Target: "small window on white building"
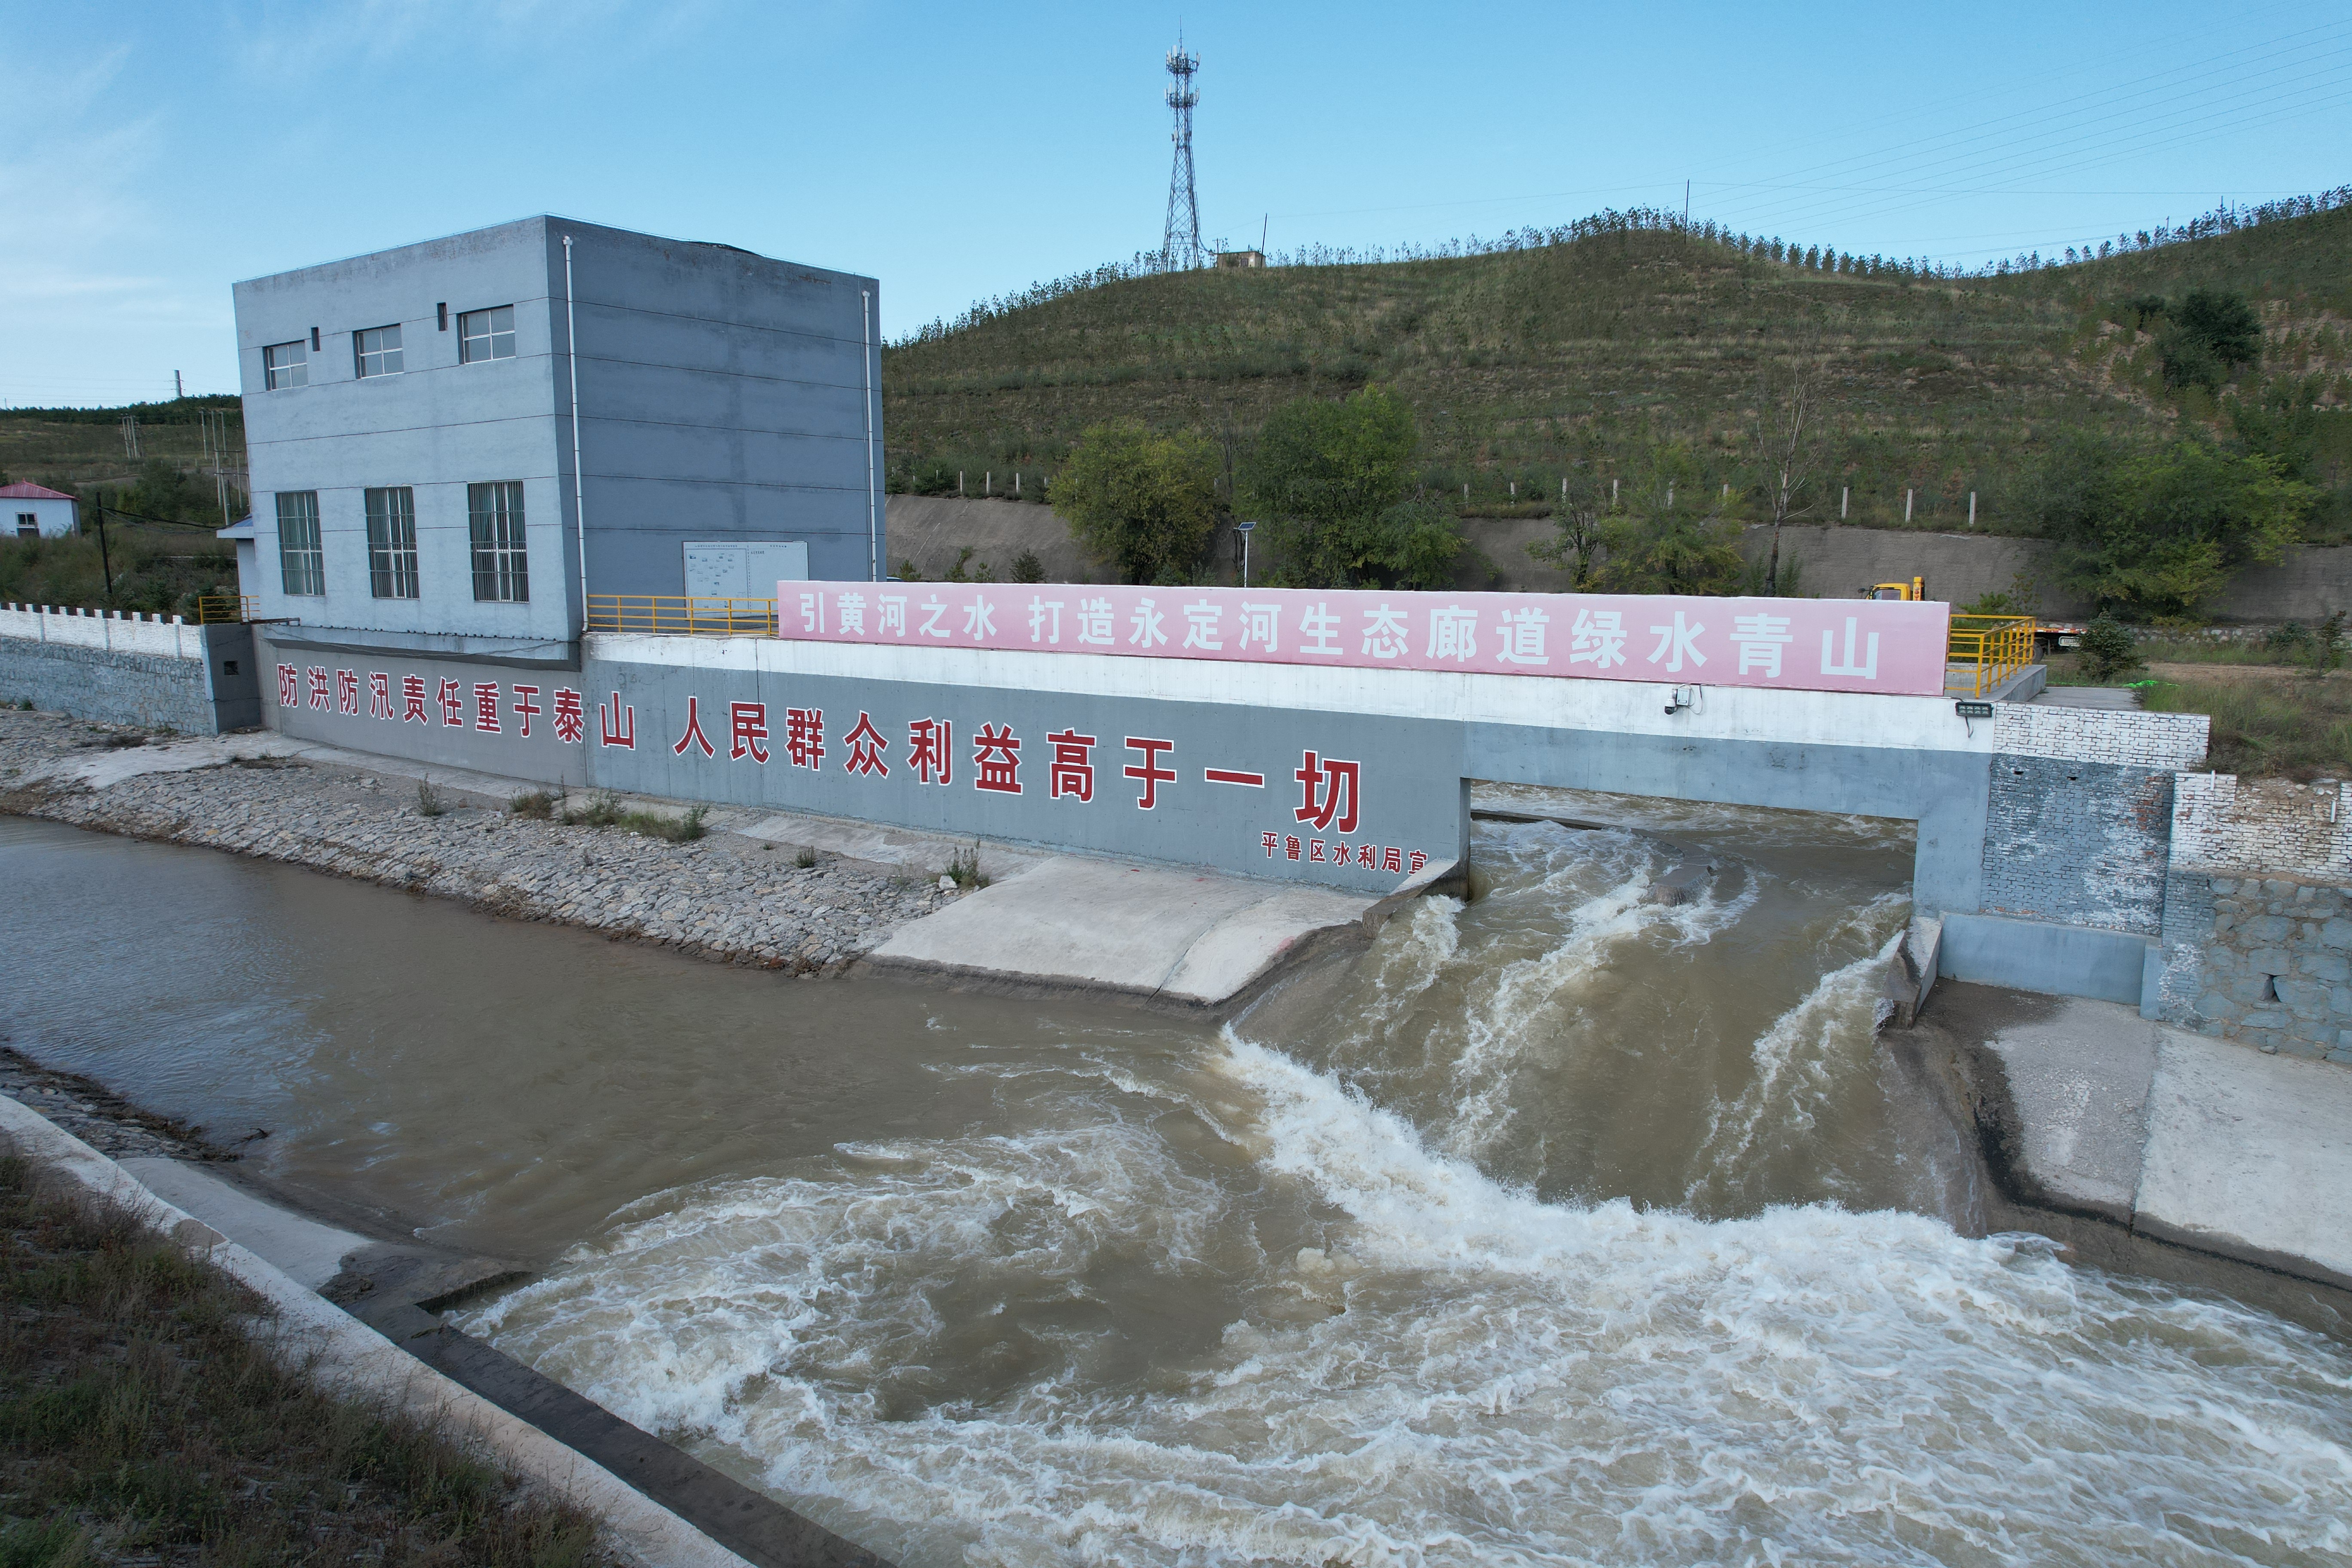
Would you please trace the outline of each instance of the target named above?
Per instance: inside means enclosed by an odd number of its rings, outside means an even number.
[[[412,488],[406,487],[364,489],[372,595],[377,598],[415,599],[421,596]]]
[[[514,308],[509,305],[462,313],[459,318],[461,363],[515,356]]]
[[[266,347],[264,353],[266,390],[307,386],[307,352],[305,344],[299,341]]]
[[[317,491],[278,492],[276,496],[283,592],[289,596],[324,595],[323,559]]]
[[[397,323],[357,331],[353,334],[357,375],[362,378],[400,374],[404,368],[401,328]]]
[[[468,496],[474,596],[478,601],[526,602],[529,598],[523,486],[519,480],[468,485]]]
[[[16,514],[16,532],[19,538],[37,538],[39,532],[37,515],[32,512],[20,512]]]

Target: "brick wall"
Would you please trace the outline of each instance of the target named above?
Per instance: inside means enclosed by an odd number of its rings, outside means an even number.
[[[2156,935],[2161,929],[2174,775],[2164,769],[2004,752],[1990,759],[1981,900],[1983,910],[2042,921]]]
[[[2174,772],[2201,766],[2207,754],[2210,721],[2205,715],[2060,708],[2003,702],[1996,707],[1994,736],[1997,752],[2081,763],[2114,764]]]

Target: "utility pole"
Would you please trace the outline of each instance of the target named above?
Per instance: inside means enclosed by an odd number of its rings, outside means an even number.
[[[184,400],[184,393],[182,374],[179,370],[174,370],[175,401]]]
[[[95,510],[101,552],[101,564],[105,588],[104,596],[110,605],[112,593],[110,562],[105,526],[106,505],[104,492],[98,491],[95,500]]]

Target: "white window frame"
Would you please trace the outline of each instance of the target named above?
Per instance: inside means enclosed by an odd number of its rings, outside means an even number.
[[[369,557],[371,595],[374,598],[416,600],[421,596],[413,488],[404,487],[366,488],[363,492]]]
[[[515,357],[514,308],[511,304],[464,312],[458,316],[460,363],[468,363]]]
[[[325,591],[322,538],[317,490],[275,493],[283,593],[289,597],[324,596]]]
[[[530,598],[523,483],[518,480],[468,484],[469,538],[474,595],[477,602],[527,603]]]
[[[373,328],[358,330],[353,332],[355,372],[359,378],[365,379],[402,374],[405,365],[401,325],[395,322]]]
[[[298,339],[292,342],[266,346],[264,350],[265,389],[272,391],[307,386],[308,352],[306,343]]]

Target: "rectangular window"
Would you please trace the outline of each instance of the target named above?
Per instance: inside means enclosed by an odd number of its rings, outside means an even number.
[[[353,335],[357,375],[362,378],[399,374],[404,370],[401,327],[396,324],[356,331]]]
[[[364,490],[372,594],[376,598],[417,599],[420,588],[412,488],[371,488]]]
[[[478,601],[526,602],[529,596],[525,533],[523,486],[519,480],[468,485],[468,495],[474,595]]]
[[[509,305],[462,313],[459,318],[461,363],[515,356],[514,308]]]
[[[307,386],[307,352],[303,342],[297,341],[267,347],[264,351],[266,390]]]
[[[277,493],[276,497],[283,590],[289,595],[316,596],[324,595],[323,560],[318,497],[315,491]]]
[[[16,531],[19,537],[37,537],[38,533],[37,515],[34,513],[17,513],[16,518]]]

